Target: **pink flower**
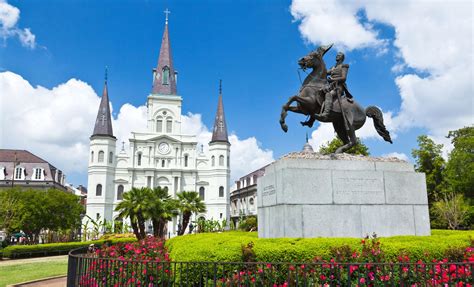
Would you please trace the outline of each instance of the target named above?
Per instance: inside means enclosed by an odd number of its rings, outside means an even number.
[[[364,284],[366,282],[365,278],[360,278],[359,282],[362,284]]]

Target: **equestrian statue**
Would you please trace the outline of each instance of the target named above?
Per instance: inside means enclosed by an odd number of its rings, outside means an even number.
[[[352,95],[348,91],[345,81],[348,73],[349,65],[344,63],[344,54],[339,52],[336,57],[336,62],[335,66],[327,70],[323,57],[333,44],[326,46],[321,46],[298,61],[299,66],[304,70],[311,68],[312,72],[308,74],[303,83],[298,95],[290,97],[287,103],[283,105],[280,120],[280,125],[285,133],[288,129],[285,120],[288,111],[303,114],[309,117],[306,121],[300,123],[304,126],[307,126],[311,128],[316,120],[323,122],[331,122],[338,136],[342,140],[343,145],[337,149],[335,153],[342,153],[356,145],[356,138],[355,131],[361,128],[366,123],[366,117],[372,118],[377,132],[385,141],[392,143],[390,135],[383,123],[383,115],[380,109],[375,106],[370,106],[365,109],[354,100]],[[290,105],[296,101],[296,106]]]

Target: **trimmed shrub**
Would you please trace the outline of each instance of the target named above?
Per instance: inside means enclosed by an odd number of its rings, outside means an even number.
[[[176,237],[167,242],[167,246],[173,261],[213,261],[236,262],[242,259],[242,246],[252,242],[257,262],[312,262],[316,257],[326,260],[336,257],[338,251],[347,253],[347,250],[356,250],[362,253],[361,239],[353,238],[288,238],[268,239],[258,238],[256,232],[233,232],[196,234]],[[474,231],[459,231],[433,230],[431,236],[400,236],[384,238],[380,238],[380,248],[384,255],[384,261],[396,262],[401,255],[408,255],[413,262],[418,260],[429,261],[449,257],[458,257],[460,251],[470,246]]]
[[[109,244],[113,244],[121,242],[135,242],[137,238],[119,238],[119,239],[78,242],[56,243],[45,244],[29,245],[10,245],[3,249],[3,257],[10,258],[17,258],[38,257],[56,255],[67,254],[71,250],[78,248],[84,247],[88,247],[90,244],[94,244],[98,246],[101,246],[106,243]]]

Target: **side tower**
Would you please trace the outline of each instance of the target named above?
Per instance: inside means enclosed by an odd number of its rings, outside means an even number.
[[[114,190],[113,182],[115,174],[115,166],[116,138],[113,134],[107,84],[107,75],[106,77],[102,96],[92,136],[90,138],[90,146],[88,172],[88,189],[87,208],[86,212],[89,217],[95,220],[99,218],[103,220],[111,221],[113,212]]]
[[[215,192],[211,192],[209,200],[206,200],[207,210],[208,216],[218,220],[226,219],[228,223],[230,219],[229,199],[230,195],[229,191],[230,187],[230,144],[228,137],[227,128],[225,119],[222,95],[222,85],[220,81],[219,90],[218,105],[213,130],[212,138],[209,144],[210,168],[211,172],[210,177],[210,190]]]

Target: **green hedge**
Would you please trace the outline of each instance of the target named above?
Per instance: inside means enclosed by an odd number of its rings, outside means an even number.
[[[361,239],[353,238],[297,238],[259,239],[256,232],[226,232],[222,233],[209,233],[197,234],[175,237],[167,242],[167,246],[173,261],[242,261],[242,246],[250,242],[254,243],[253,249],[259,262],[305,262],[313,260],[317,256],[327,260],[335,256],[330,252],[334,248],[347,245],[354,250],[361,250]],[[469,246],[474,238],[474,231],[459,231],[433,230],[431,236],[400,236],[384,238],[380,238],[381,246],[387,261],[396,261],[399,255],[404,254],[409,255],[411,262],[421,259],[424,261],[444,258],[453,250],[462,250]]]
[[[133,242],[137,240],[134,238],[119,238],[119,239],[78,242],[56,243],[45,244],[29,245],[10,245],[3,249],[3,257],[10,258],[18,258],[35,257],[56,255],[67,254],[71,250],[78,248],[85,247],[89,246],[90,244],[94,244],[99,246],[105,243],[109,243],[112,244],[122,242]]]

